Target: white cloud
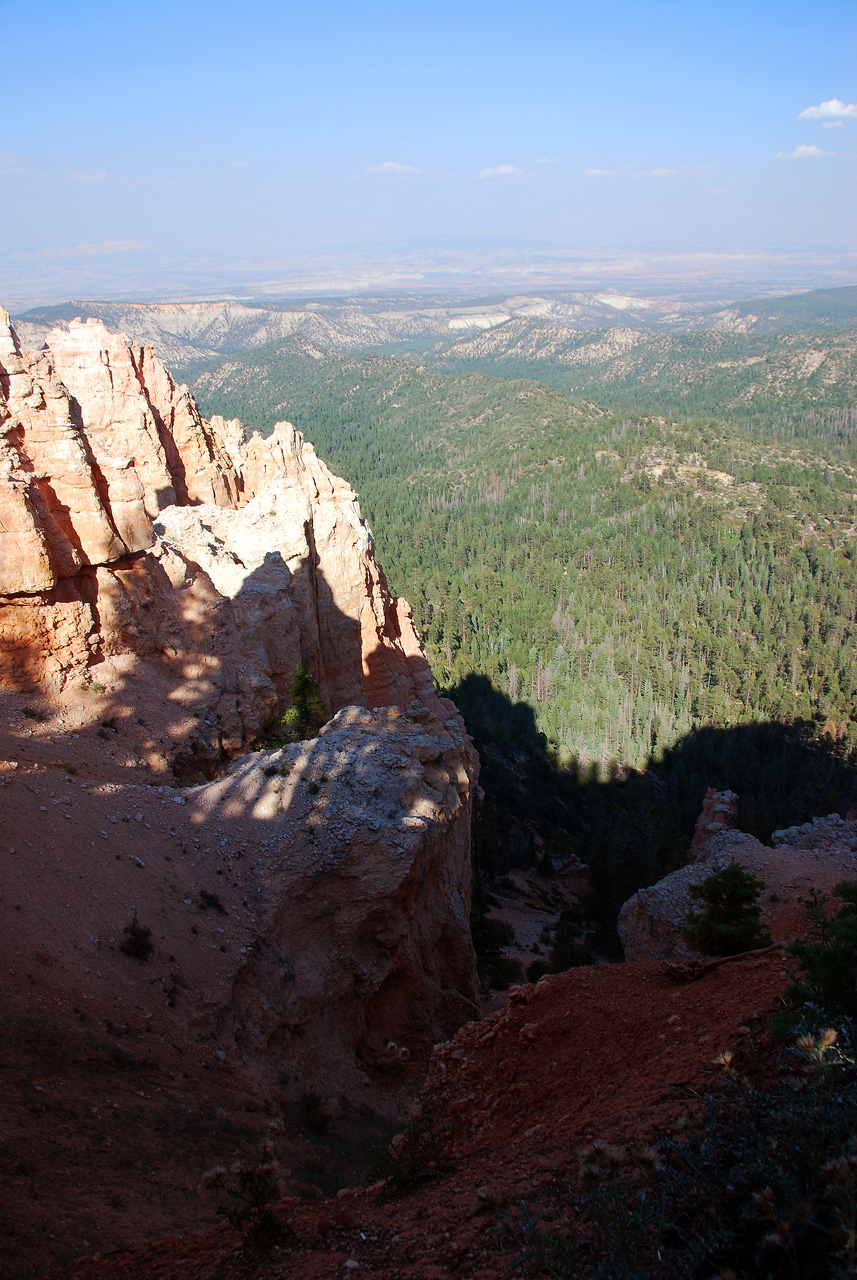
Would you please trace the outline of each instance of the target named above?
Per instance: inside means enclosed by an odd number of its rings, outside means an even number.
[[[535,163],[539,165],[547,165],[557,163],[554,159],[544,157],[537,159]]]
[[[802,159],[807,158],[816,158],[832,156],[836,154],[835,152],[822,150],[814,143],[812,144],[799,144],[791,154],[790,152],[790,158]]]
[[[838,119],[821,121],[821,127],[825,129],[835,129],[844,127],[844,121],[840,118]]]
[[[100,182],[106,180],[107,176],[107,172],[103,169],[90,173],[80,170],[71,171],[70,176],[73,181],[86,182]]]
[[[494,167],[489,167],[482,170],[478,175],[478,179],[518,177],[523,176],[524,171],[514,165],[508,164],[501,164]]]
[[[647,177],[652,177],[659,178],[677,176],[678,170],[667,168],[655,168],[650,170],[641,172],[638,176]]]
[[[623,169],[595,168],[591,168],[585,171],[585,176],[598,177],[610,177],[619,176],[623,173]]]
[[[823,101],[819,104],[808,107],[799,113],[798,119],[816,120],[833,119],[857,119],[857,103],[845,103],[836,98]]]
[[[239,159],[227,162],[227,167],[232,168],[246,168],[250,167],[250,162],[247,160]]]
[[[379,174],[383,175],[390,174],[417,174],[422,172],[420,169],[414,166],[392,161],[386,161],[376,165],[370,166],[364,171],[368,174]]]
[[[33,172],[32,168],[26,163],[23,157],[11,151],[0,152],[0,174],[7,176],[29,175]]]

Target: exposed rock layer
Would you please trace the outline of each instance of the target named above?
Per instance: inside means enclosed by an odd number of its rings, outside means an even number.
[[[178,703],[168,761],[183,778],[202,778],[226,755],[251,742],[284,704],[291,675],[302,658],[315,675],[329,714],[346,705],[406,705],[416,696],[445,720],[452,711],[437,698],[406,602],[393,598],[374,556],[372,538],[349,484],[332,475],[298,431],[282,422],[267,440],[255,435],[246,445],[240,423],[203,420],[185,387],[178,387],[150,348],[133,345],[92,320],[50,333],[48,347],[36,353],[22,351],[5,311],[0,316],[0,684],[19,689],[94,679],[110,687]]]
[[[65,905],[63,953],[73,989],[94,970],[119,993],[133,983],[140,1009],[164,995],[110,945],[132,911],[153,924],[157,962],[181,965],[183,987],[170,1020],[189,1040],[222,1045],[216,1052],[293,1097],[319,1090],[379,1105],[418,1085],[435,1043],[478,1014],[475,964],[469,930],[470,816],[478,762],[454,705],[438,698],[406,604],[391,597],[355,496],[288,422],[246,444],[240,424],[205,420],[149,349],[132,346],[94,322],[73,324],[40,353],[23,353],[4,312],[0,317],[0,687],[7,726],[10,775],[43,738],[72,770],[53,806],[32,804],[41,787],[7,807],[7,836],[22,853],[11,869],[23,888],[41,877],[34,936],[53,935],[59,896]],[[302,659],[316,677],[330,720],[318,739],[229,763],[287,703],[291,678]],[[151,773],[170,771],[194,787],[177,795],[151,785]],[[10,916],[0,936],[21,937]]]
[[[689,912],[700,908],[690,895],[691,887],[702,883],[710,874],[734,861],[748,868],[766,886],[761,896],[762,917],[776,940],[787,941],[801,933],[805,923],[802,904],[812,888],[829,894],[838,881],[857,878],[857,821],[847,821],[835,814],[773,834],[773,849],[734,827],[738,819],[738,798],[731,792],[708,790],[690,851],[691,862],[650,887],[642,889],[623,905],[617,925],[626,960],[684,960],[693,955],[680,936]]]

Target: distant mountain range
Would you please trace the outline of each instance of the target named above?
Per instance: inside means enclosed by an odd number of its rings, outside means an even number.
[[[668,413],[673,415],[770,413],[817,408],[844,408],[853,405],[857,391],[857,331],[853,328],[779,332],[769,328],[746,331],[721,327],[682,333],[645,333],[624,324],[579,334],[548,321],[516,319],[488,333],[466,336],[423,358],[449,372],[475,371],[506,377],[528,377],[594,400],[615,411]]]
[[[300,333],[326,350],[345,352],[370,349],[429,357],[444,362],[478,359],[557,362],[561,365],[604,363],[637,345],[642,335],[714,332],[765,335],[835,330],[857,325],[857,286],[712,306],[672,297],[634,297],[613,291],[502,295],[454,299],[448,294],[384,294],[296,301],[210,301],[186,303],[153,303],[77,301],[31,310],[16,318],[16,326],[26,346],[40,346],[50,328],[66,325],[73,317],[95,317],[137,342],[154,346],[161,358],[177,369],[195,369],[215,359],[270,344]],[[606,331],[592,343],[592,329]]]

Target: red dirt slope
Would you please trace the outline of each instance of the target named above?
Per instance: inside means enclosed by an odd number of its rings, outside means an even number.
[[[379,1188],[341,1192],[335,1199],[313,1204],[289,1196],[280,1208],[296,1230],[296,1243],[264,1254],[253,1253],[225,1226],[196,1241],[176,1240],[75,1263],[63,1274],[71,1280],[151,1280],[338,1279],[349,1274],[382,1280],[427,1280],[454,1275],[474,1280],[498,1280],[521,1251],[520,1241],[497,1219],[497,1208],[520,1220],[520,1200],[544,1216],[544,1225],[562,1227],[581,1142],[596,1136],[625,1140],[648,1138],[675,1124],[688,1100],[705,1095],[717,1055],[728,1046],[737,1051],[763,1029],[785,981],[782,955],[773,953],[726,964],[694,983],[677,987],[656,964],[615,965],[577,970],[514,990],[508,1007],[482,1022],[468,1024],[454,1040],[436,1049],[423,1105],[452,1120],[451,1152],[457,1168],[409,1195],[388,1199]]]

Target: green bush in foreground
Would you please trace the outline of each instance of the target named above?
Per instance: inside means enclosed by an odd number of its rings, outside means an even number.
[[[525,1249],[514,1265],[531,1264],[537,1274],[581,1280],[770,1280],[843,1280],[857,1276],[857,1153],[855,1149],[857,1079],[850,1026],[838,1032],[830,1028],[803,1036],[784,1056],[779,1075],[773,1082],[748,1058],[746,1075],[730,1051],[719,1056],[719,1078],[688,1119],[683,1134],[666,1136],[657,1146],[631,1150],[598,1140],[580,1151],[580,1171],[571,1191],[570,1215],[579,1225],[575,1235],[542,1231],[526,1207],[516,1238]]]
[[[691,898],[703,904],[701,911],[690,913],[681,937],[694,950],[710,956],[728,956],[772,944],[772,938],[767,926],[762,924],[759,900],[764,884],[740,863],[732,862],[725,867],[718,869],[700,884],[690,887]]]
[[[803,972],[803,976],[786,990],[785,997],[795,1015],[803,1018],[802,1009],[822,1009],[828,1018],[857,1020],[857,882],[843,880],[834,887],[834,895],[843,904],[830,920],[827,915],[825,898],[813,892],[805,903],[810,920],[810,930],[805,938],[790,945],[789,952],[796,957]]]

